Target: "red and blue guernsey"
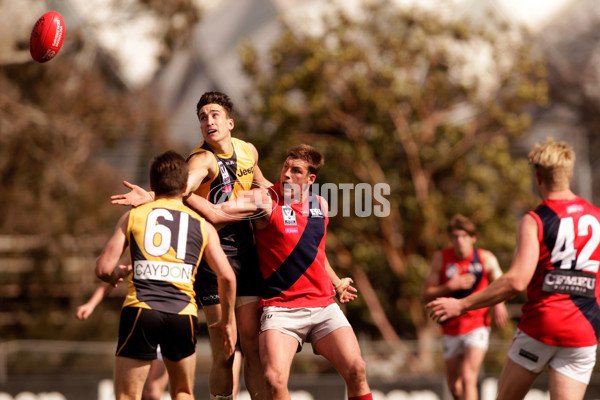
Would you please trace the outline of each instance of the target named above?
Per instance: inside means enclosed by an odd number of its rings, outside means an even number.
[[[457,274],[464,274],[469,273],[473,274],[476,278],[475,282],[471,288],[457,291],[452,293],[452,297],[461,298],[468,296],[472,293],[480,291],[487,287],[489,283],[488,273],[482,262],[481,251],[475,247],[472,253],[464,259],[457,258],[453,248],[446,248],[441,251],[443,265],[441,270],[440,283],[445,283],[450,279]],[[479,328],[489,326],[491,322],[488,311],[489,307],[469,311],[459,317],[449,320],[442,325],[443,334],[453,336],[465,334]]]
[[[581,198],[577,197],[570,200],[545,200],[535,210],[528,213],[537,220],[539,245],[539,259],[536,269],[527,289],[528,301],[522,306],[523,314],[518,328],[533,338],[549,345],[565,347],[581,347],[597,345],[600,326],[599,287],[597,283],[600,261],[600,210]]]
[[[265,281],[265,288],[260,306],[276,306],[290,308],[307,308],[324,307],[333,303],[334,289],[325,267],[325,246],[328,217],[322,207],[320,197],[311,193],[304,203],[286,204],[279,191],[280,182],[269,188],[273,208],[269,223],[265,228],[255,230],[255,235],[260,267]]]

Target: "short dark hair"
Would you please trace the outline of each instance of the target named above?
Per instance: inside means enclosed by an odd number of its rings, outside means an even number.
[[[196,109],[196,113],[197,115],[202,107],[208,104],[217,104],[222,106],[226,112],[228,118],[233,118],[234,108],[233,102],[231,100],[226,94],[219,92],[214,91],[212,92],[205,92],[201,97],[197,104]]]
[[[169,150],[155,157],[152,161],[150,169],[150,183],[156,195],[171,196],[179,195],[183,193],[187,184],[188,174],[188,165],[184,157],[175,151]]]
[[[295,147],[288,150],[286,158],[299,159],[307,162],[309,165],[308,167],[309,173],[316,175],[324,164],[324,159],[323,155],[310,145],[304,144]]]
[[[463,230],[471,236],[475,236],[477,232],[476,231],[476,227],[474,223],[468,218],[460,214],[456,214],[450,221],[447,226],[447,230],[448,234],[452,234],[453,230]]]

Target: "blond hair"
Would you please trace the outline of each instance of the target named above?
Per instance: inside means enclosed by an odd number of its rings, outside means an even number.
[[[553,191],[568,189],[575,161],[575,153],[565,142],[556,142],[550,137],[542,144],[536,143],[529,155],[529,163],[534,166],[539,178],[549,191]]]

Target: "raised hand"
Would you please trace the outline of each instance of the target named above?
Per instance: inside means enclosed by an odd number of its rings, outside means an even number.
[[[111,196],[111,203],[119,205],[129,205],[135,207],[140,205],[145,204],[154,200],[154,196],[148,192],[144,189],[137,185],[132,184],[127,181],[123,181],[123,185],[132,190],[128,193],[115,195]]]

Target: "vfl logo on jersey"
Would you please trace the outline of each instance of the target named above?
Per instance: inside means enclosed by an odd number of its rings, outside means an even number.
[[[595,298],[596,277],[594,274],[580,271],[570,270],[556,270],[549,270],[545,272],[542,290],[551,293],[558,293],[589,298]]]
[[[284,225],[289,226],[293,226],[297,225],[297,223],[295,213],[291,207],[289,206],[283,206],[282,209],[282,213],[284,224]]]
[[[162,261],[155,261],[142,260],[134,262],[133,273],[135,279],[146,280],[155,280],[180,283],[190,283],[192,278],[193,266],[187,264]]]
[[[448,264],[446,270],[446,276],[449,280],[450,279],[455,275],[458,273],[458,267],[456,263],[450,263],[452,264]]]
[[[316,209],[313,208],[309,209],[311,216],[311,217],[316,218],[324,218],[324,215],[322,210],[320,209]]]
[[[223,180],[222,191],[223,192],[230,192],[233,190],[232,181],[227,170],[225,166],[221,160],[217,160],[218,164],[221,175]]]
[[[298,231],[296,216],[294,210],[289,206],[286,205],[282,207],[282,215],[285,228],[285,233],[297,233]]]
[[[483,267],[481,263],[476,262],[474,263],[470,263],[467,268],[467,271],[464,273],[470,273],[476,275],[481,274],[483,270]],[[446,271],[446,275],[447,279],[450,279],[460,272],[459,271],[458,264],[454,263],[452,263],[447,265]]]

